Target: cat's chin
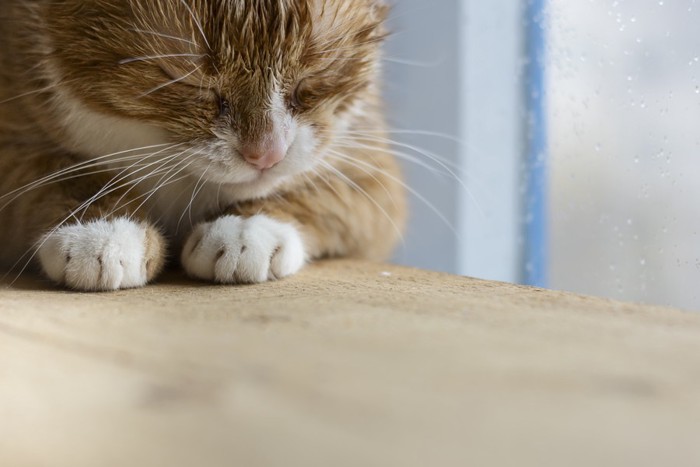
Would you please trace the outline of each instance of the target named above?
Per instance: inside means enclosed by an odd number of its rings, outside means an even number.
[[[292,177],[286,176],[279,176],[264,172],[258,172],[255,179],[248,181],[243,181],[209,180],[221,186],[221,191],[227,193],[227,198],[236,201],[243,201],[265,197],[271,195],[287,182]]]
[[[198,168],[194,169],[190,175],[193,180],[207,181],[209,186],[215,186],[228,201],[242,201],[270,196],[292,183],[300,177],[300,173],[304,173],[309,170],[302,167],[279,166],[268,170],[241,170],[228,172],[224,170],[205,170]]]

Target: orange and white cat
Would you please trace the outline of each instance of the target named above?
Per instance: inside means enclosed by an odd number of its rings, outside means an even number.
[[[255,283],[284,277],[299,271],[307,261],[322,257],[353,256],[383,259],[392,251],[404,222],[404,195],[398,167],[387,146],[379,93],[379,60],[386,7],[378,0],[13,0],[3,0],[0,21],[0,263],[10,269],[35,260],[47,276],[59,283],[78,290],[109,290],[143,286],[159,274],[169,255],[177,258],[190,277],[222,283]]]

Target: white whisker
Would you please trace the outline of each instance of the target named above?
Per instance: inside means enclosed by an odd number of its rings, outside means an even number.
[[[358,164],[362,165],[379,172],[383,175],[402,186],[410,193],[422,202],[436,214],[455,235],[457,235],[457,230],[447,218],[444,214],[439,211],[429,200],[398,178],[382,170],[371,164],[346,155],[338,154],[333,154],[328,157],[339,159],[351,164],[351,165]]]
[[[345,161],[354,166],[372,178],[383,189],[394,206],[398,207],[395,200],[393,195],[383,182],[372,172],[365,168],[359,167],[356,165],[352,164],[349,159]],[[331,154],[342,157],[350,157],[335,150],[330,149]],[[381,174],[386,175],[386,171],[380,170],[379,167],[374,166],[376,172]]]
[[[302,173],[302,175],[305,179],[308,185],[309,184],[314,189],[317,194],[321,194],[320,190],[313,179],[306,173]],[[313,173],[318,175],[318,174],[315,169],[311,169]]]
[[[214,162],[212,161],[203,172],[195,184],[193,188],[192,194],[188,205],[184,208],[176,226],[175,231],[176,235],[179,231],[179,227],[186,213],[189,212],[189,216],[190,226],[193,226],[192,212],[192,208],[195,200],[200,191],[203,189],[206,184],[205,177]],[[200,187],[197,186],[202,183]]]
[[[147,30],[136,28],[131,28],[130,31],[140,33],[152,35],[166,39],[170,39],[186,43],[194,46],[198,45],[194,42],[180,37],[161,33],[155,31]]]
[[[416,67],[421,68],[435,68],[439,66],[444,63],[444,59],[437,60],[430,62],[424,62],[413,60],[401,58],[389,57],[385,56],[381,59],[387,62],[396,64]]]
[[[188,12],[199,31],[208,49],[211,50],[210,44],[208,41],[200,20],[196,16],[194,12],[188,4],[184,0],[180,0],[180,3],[186,8]]]
[[[30,254],[22,268],[18,273],[13,283],[20,277],[29,266],[40,250],[48,240],[50,236],[56,232],[67,222],[72,218],[78,224],[82,224],[82,215],[79,219],[76,215],[78,212],[86,210],[88,207],[99,199],[115,191],[135,183],[139,183],[141,179],[134,181],[130,181],[115,187],[105,192],[98,198],[92,197],[73,210],[63,219],[53,227],[39,240],[21,256],[7,272],[4,277],[6,277],[13,270]],[[151,172],[148,176],[154,176],[160,174]]]
[[[135,189],[141,183],[155,174],[160,174],[165,171],[167,172],[171,168],[164,168],[171,162],[186,153],[190,149],[185,149],[184,151],[168,156],[161,160],[150,163],[129,174],[128,174],[120,180],[131,178],[138,173],[156,164],[160,163],[161,164],[150,172],[134,180],[134,182],[129,189],[126,190],[120,197],[115,204],[119,208],[114,208],[110,215],[129,204],[119,205],[125,197]]]
[[[334,193],[338,200],[344,203],[345,203],[345,199],[343,197],[337,190],[329,181],[325,174],[320,173],[317,169],[313,169],[313,171],[330,190]]]
[[[344,181],[351,187],[365,196],[387,219],[395,230],[402,242],[404,242],[403,234],[401,230],[394,221],[381,204],[374,199],[370,194],[354,181],[327,162],[322,160],[320,163]]]
[[[470,189],[461,177],[440,158],[434,154],[412,145],[391,140],[386,138],[362,136],[356,135],[355,139],[371,141],[389,144],[410,150],[431,160],[447,171],[450,176],[463,188],[472,201],[482,217],[487,217],[480,204]]]
[[[201,69],[202,65],[198,65],[198,66],[186,74],[178,78],[169,81],[163,84],[157,86],[138,96],[138,98],[142,98],[169,86],[177,83],[182,81],[186,79]]]
[[[359,132],[351,132],[347,131],[342,133],[338,137],[346,140],[357,141],[357,140],[375,142],[399,147],[410,150],[435,162],[445,169],[449,167],[453,170],[462,171],[463,169],[456,164],[423,148],[398,141],[379,135],[379,131],[377,134],[370,134]]]
[[[73,79],[71,80],[64,80],[54,84],[35,90],[19,94],[10,98],[0,101],[0,105],[20,99],[31,95],[38,94],[45,92],[67,83],[72,82],[77,80]]]
[[[466,147],[480,154],[484,153],[468,142],[454,136],[448,134],[436,132],[419,130],[376,130],[372,129],[356,128],[355,131],[348,130],[341,133],[347,135],[352,135],[351,138],[360,137],[382,137],[380,141],[396,146],[404,147],[432,160],[437,163],[444,164],[448,166],[454,171],[464,176],[469,177],[470,184],[476,185],[489,196],[493,195],[492,190],[479,179],[473,176],[462,167],[455,163],[428,151],[415,145],[407,146],[398,141],[384,137],[387,133],[392,134],[409,135],[426,136],[440,138],[454,142],[458,144],[462,147]]]
[[[346,143],[342,138],[338,138],[334,147],[346,149],[356,149],[368,152],[378,152],[391,155],[413,163],[428,170],[433,174],[444,176],[450,176],[449,172],[444,172],[426,162],[421,159],[410,154],[386,147],[380,147],[359,143],[354,139],[348,139]]]
[[[120,60],[117,64],[123,65],[131,63],[144,61],[164,59],[167,58],[190,57],[191,58],[201,58],[205,56],[203,54],[187,53],[177,53],[175,54],[165,54],[146,56],[133,57]]]
[[[0,201],[10,196],[14,195],[12,198],[0,207],[0,212],[20,197],[33,190],[52,184],[71,179],[72,177],[65,178],[64,176],[102,165],[108,165],[138,159],[139,161],[153,157],[163,152],[178,146],[179,145],[171,145],[157,152],[148,154],[137,154],[125,157],[114,159],[114,156],[140,150],[165,146],[163,145],[155,145],[111,154],[87,160],[60,170],[54,172],[22,186],[0,196]],[[76,175],[75,178],[101,172],[90,172]],[[119,168],[109,168],[104,171],[111,171]]]
[[[354,128],[354,130],[345,131],[344,133],[365,135],[368,134],[377,134],[381,135],[386,134],[391,134],[414,135],[436,137],[446,139],[462,145],[466,144],[466,142],[455,136],[445,133],[423,130],[395,129],[378,130],[367,128]]]
[[[189,155],[170,169],[156,184],[156,186],[143,195],[142,195],[129,202],[133,202],[145,196],[145,198],[133,211],[133,213],[137,212],[154,196],[157,191],[170,184],[175,183],[191,176],[187,173],[184,175],[175,179],[174,178],[185,170],[195,162],[194,158],[202,152],[198,151]],[[168,178],[164,178],[171,172],[174,172]]]
[[[154,165],[161,163],[158,169],[162,167],[175,158],[187,151],[187,149],[180,153],[168,156],[166,156],[164,160],[157,160],[139,168],[139,169],[133,172],[129,172],[130,166],[118,173],[101,188],[92,198],[88,200],[88,207],[97,200],[121,188],[112,188],[114,185],[132,177],[137,173],[149,168]],[[133,186],[123,194],[120,200],[134,188]],[[88,208],[86,206],[83,216]]]

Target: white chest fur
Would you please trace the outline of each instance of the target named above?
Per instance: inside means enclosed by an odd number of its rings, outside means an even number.
[[[182,146],[170,144],[166,131],[151,125],[94,112],[64,90],[59,90],[56,95],[56,104],[62,117],[65,138],[62,142],[66,149],[82,155],[87,159],[97,159],[115,169],[115,187],[121,184],[133,189],[131,206],[148,211],[154,222],[164,228],[169,235],[179,240],[209,213],[213,212],[221,206],[233,201],[231,189],[196,178],[182,165],[177,165],[177,155],[182,153]]]

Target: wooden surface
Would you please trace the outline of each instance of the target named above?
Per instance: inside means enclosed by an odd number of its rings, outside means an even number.
[[[700,465],[700,315],[659,308],[646,307],[385,266],[351,262],[333,262],[310,267],[302,274],[284,282],[246,287],[219,287],[188,282],[176,277],[142,290],[103,294],[73,294],[30,280],[0,287],[0,465],[4,467],[219,466],[695,466]]]

